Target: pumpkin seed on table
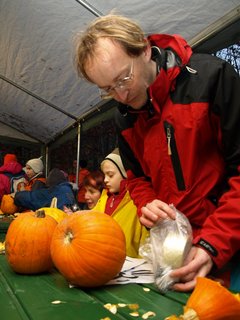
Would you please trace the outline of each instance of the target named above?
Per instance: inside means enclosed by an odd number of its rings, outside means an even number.
[[[121,308],[124,307],[126,307],[128,305],[124,303],[118,303],[117,306]]]
[[[152,311],[149,311],[147,312],[142,315],[142,319],[148,319],[149,317],[153,317],[157,315]]]
[[[58,304],[65,303],[67,302],[59,300],[55,300],[50,303],[54,304]]]
[[[139,305],[137,304],[128,304],[129,309],[134,310],[135,310],[139,309]]]
[[[131,316],[135,317],[139,317],[139,312],[135,311],[128,314],[132,315]]]
[[[108,303],[103,306],[112,313],[115,314],[117,313],[117,306],[114,304],[112,304]]]

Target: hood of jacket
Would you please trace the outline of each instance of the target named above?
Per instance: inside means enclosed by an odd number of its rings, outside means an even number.
[[[149,36],[148,39],[152,48],[152,59],[156,61],[157,65],[161,61],[158,67],[158,74],[155,79],[153,83],[149,86],[148,91],[149,100],[146,103],[141,109],[137,110],[133,109],[129,106],[119,103],[118,106],[120,113],[124,115],[127,112],[134,113],[151,112],[150,108],[153,106],[155,110],[159,113],[161,112],[161,107],[165,102],[168,97],[170,92],[174,90],[177,77],[182,70],[186,68],[192,54],[192,50],[188,43],[187,43],[185,39],[178,35],[155,34]],[[160,51],[157,53],[155,52]]]
[[[157,112],[160,112],[159,108],[163,105],[168,97],[170,92],[174,91],[177,77],[182,70],[186,67],[192,54],[192,50],[186,41],[181,36],[177,35],[172,35],[158,34],[149,36],[148,39],[152,47],[156,47],[164,50],[166,56],[165,60],[165,64],[160,65],[158,74],[155,80],[149,87],[149,95],[152,103]]]
[[[20,173],[22,170],[22,165],[20,163],[16,162],[10,162],[0,167],[0,173],[9,173],[13,175]],[[24,175],[24,172],[23,173]]]

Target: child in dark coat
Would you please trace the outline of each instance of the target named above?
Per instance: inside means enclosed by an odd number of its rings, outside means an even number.
[[[64,206],[70,206],[74,204],[75,200],[71,184],[67,180],[66,175],[65,177],[64,172],[54,167],[50,172],[47,178],[46,183],[46,188],[32,191],[21,191],[16,193],[14,201],[17,206],[25,209],[36,210],[43,207],[49,207],[53,198],[56,197],[57,199],[57,207],[62,210]]]

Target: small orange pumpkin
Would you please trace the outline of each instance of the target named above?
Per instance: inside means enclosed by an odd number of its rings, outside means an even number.
[[[49,271],[53,266],[50,251],[50,245],[53,233],[57,223],[52,217],[45,215],[44,211],[39,210],[35,212],[28,212],[20,214],[10,225],[6,235],[5,243],[6,257],[9,264],[15,272],[23,274],[35,274]]]
[[[84,287],[96,287],[104,284],[115,277],[120,271],[125,260],[126,254],[126,250],[125,237],[123,231],[115,220],[104,213],[86,210],[73,213],[59,223],[54,232],[51,245],[51,253],[53,261],[56,267],[71,284]]]
[[[166,318],[165,320],[220,320],[240,320],[240,294],[233,294],[218,282],[212,280],[207,278],[199,277],[196,284],[195,288],[188,300],[186,305],[184,308],[184,314],[179,317],[174,315]]]
[[[10,195],[12,194],[7,194],[3,195],[1,203],[1,210],[4,214],[8,214],[10,215],[16,213],[18,211],[18,207],[14,204],[14,198]]]

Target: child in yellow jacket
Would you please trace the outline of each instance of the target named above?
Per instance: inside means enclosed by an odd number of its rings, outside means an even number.
[[[127,184],[126,173],[121,160],[118,149],[116,149],[104,159],[101,164],[101,169],[104,174],[104,180],[106,187],[103,191],[101,196],[93,210],[104,212],[114,218],[120,225],[125,235],[126,241],[126,251],[128,256],[133,257],[139,257],[138,251],[141,244],[149,234],[148,230],[141,224],[137,215],[137,209],[132,200],[127,189]]]

